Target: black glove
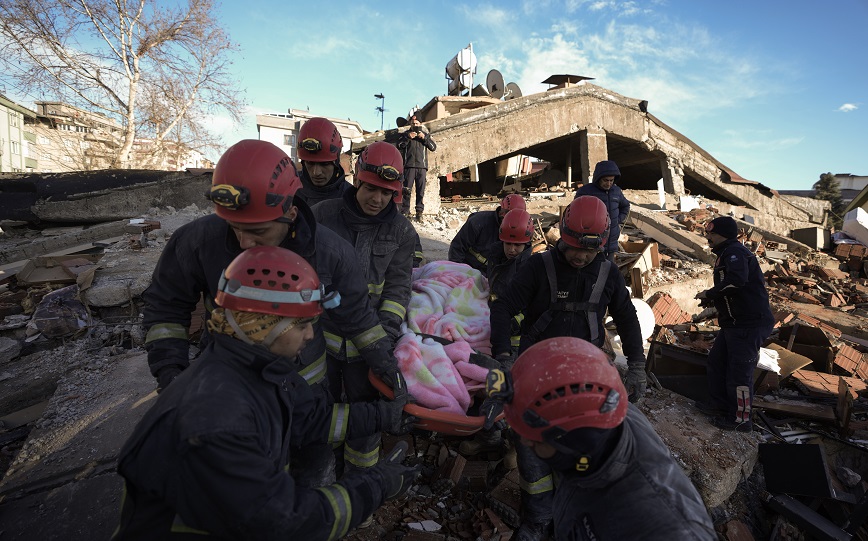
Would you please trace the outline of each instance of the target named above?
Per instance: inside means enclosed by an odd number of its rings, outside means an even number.
[[[382,368],[380,367],[372,368],[373,372],[381,378],[394,392],[394,400],[405,400],[409,399],[409,395],[406,383],[400,371],[397,367],[397,362],[395,362],[395,366]]]
[[[394,499],[404,494],[410,487],[412,482],[419,474],[420,470],[420,466],[406,466],[401,463],[406,454],[408,447],[407,441],[399,441],[391,451],[375,466],[370,470],[378,475],[382,479],[385,490],[385,498],[388,500]]]
[[[500,363],[500,367],[505,370],[511,370],[512,367],[516,360],[516,354],[511,352],[509,353],[501,353],[496,356],[496,360]]]
[[[645,370],[645,362],[643,361],[628,362],[628,373],[627,371],[625,386],[628,393],[628,398],[630,402],[636,403],[644,397],[647,386],[647,378]]]
[[[160,393],[183,371],[176,365],[171,365],[160,369],[157,373],[157,380],[158,384],[157,388],[157,392]]]
[[[397,399],[389,401],[385,400],[378,401],[377,404],[380,414],[381,424],[381,429],[393,435],[403,435],[409,433],[413,427],[419,420],[417,417],[407,414],[403,411],[404,406],[408,403],[408,395],[405,394],[403,399]]]
[[[385,320],[381,321],[381,325],[393,342],[397,345],[397,341],[401,338],[402,334],[400,322],[392,320]]]
[[[480,414],[484,417],[483,429],[487,431],[492,429],[497,421],[497,417],[503,412],[503,401],[496,398],[488,397],[483,402],[479,410]]]

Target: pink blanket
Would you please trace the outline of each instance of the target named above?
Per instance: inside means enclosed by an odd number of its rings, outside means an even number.
[[[454,342],[463,341],[481,353],[490,354],[490,314],[488,306],[489,291],[487,281],[481,273],[467,265],[446,261],[435,261],[413,270],[412,292],[407,315],[407,325],[410,330],[444,338]]]
[[[485,380],[488,369],[468,362],[473,349],[465,342],[457,342],[444,346],[429,338],[424,339],[408,332],[399,341],[394,351],[400,369],[407,383],[410,394],[415,398],[418,405],[435,410],[459,414],[465,414],[472,401],[468,389],[467,382],[475,389]]]

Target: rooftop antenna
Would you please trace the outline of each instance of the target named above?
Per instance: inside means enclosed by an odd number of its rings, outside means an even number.
[[[380,106],[376,107],[375,109],[381,117],[381,132],[384,128],[384,113],[387,111],[384,107],[385,97],[383,93],[379,93],[374,95],[375,98],[381,100]]]

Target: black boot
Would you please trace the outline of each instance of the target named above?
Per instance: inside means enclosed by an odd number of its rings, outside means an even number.
[[[531,522],[523,521],[512,539],[515,541],[541,541],[546,539],[548,531],[548,524],[544,523]]]

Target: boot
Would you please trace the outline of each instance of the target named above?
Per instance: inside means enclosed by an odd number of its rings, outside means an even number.
[[[417,212],[416,214],[415,221],[421,223],[423,222],[423,213],[421,212]]]
[[[523,521],[512,539],[515,541],[543,541],[547,536],[548,524],[542,523]]]
[[[485,430],[476,433],[472,439],[462,441],[458,449],[460,454],[468,456],[472,455],[476,455],[489,452],[501,451],[503,447],[500,430],[484,431]]]

